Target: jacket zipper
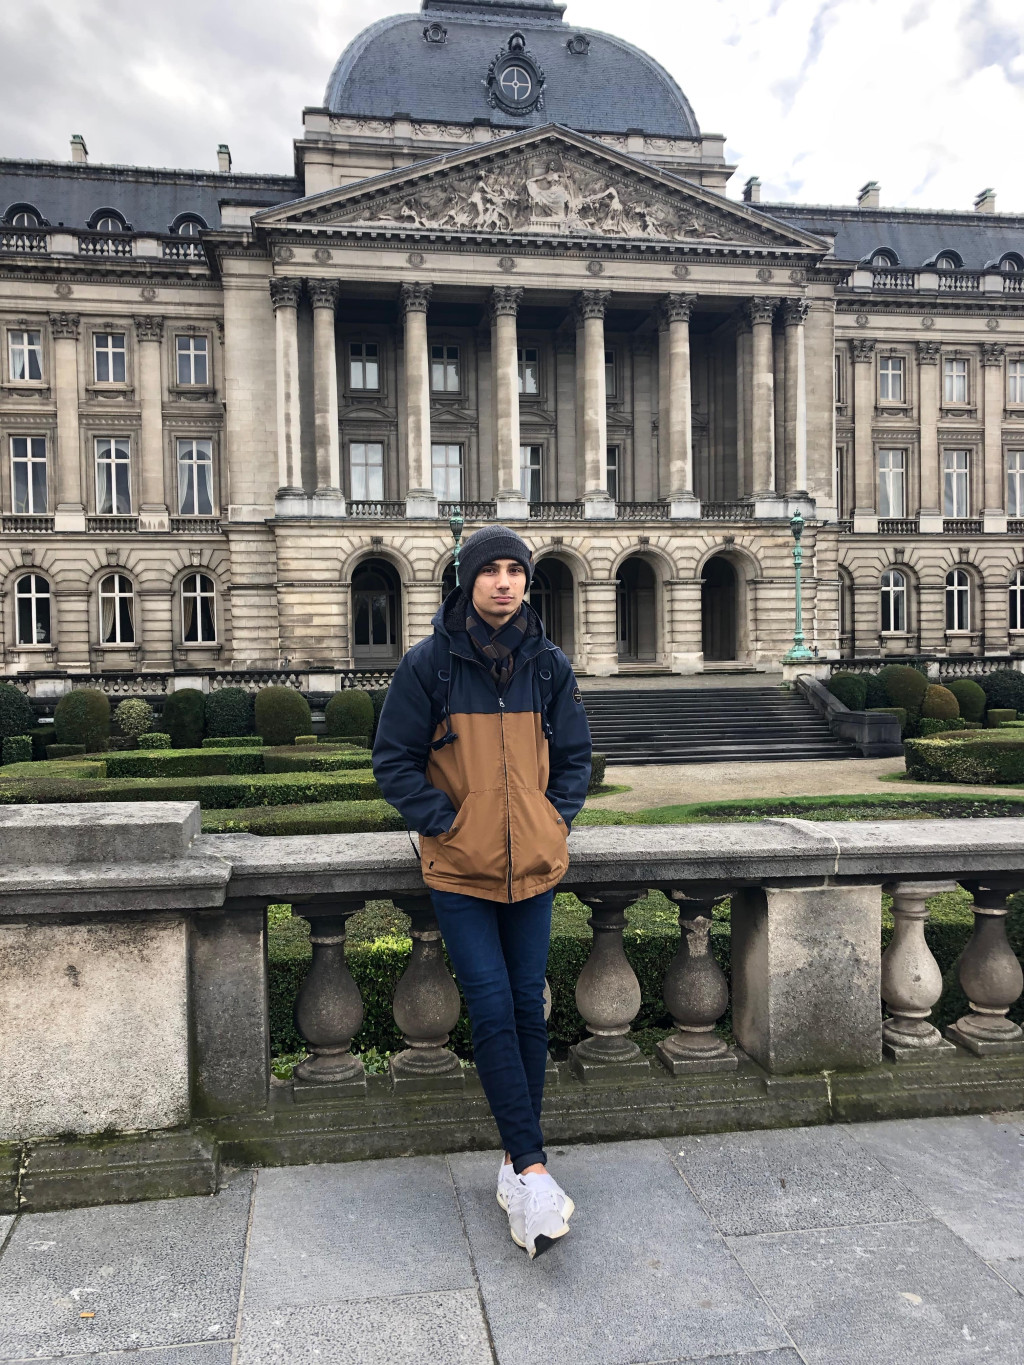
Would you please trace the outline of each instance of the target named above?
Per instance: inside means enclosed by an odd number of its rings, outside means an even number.
[[[498,698],[503,767],[506,793],[506,816],[507,862],[508,869],[507,882],[507,903],[512,904],[512,882],[513,878],[511,834],[511,810],[508,780],[507,761],[503,724],[505,707],[504,701],[500,694]]]

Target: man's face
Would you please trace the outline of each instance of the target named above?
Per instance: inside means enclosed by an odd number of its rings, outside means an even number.
[[[475,578],[472,593],[472,604],[475,611],[492,629],[502,626],[517,614],[523,601],[527,580],[523,566],[516,560],[506,558],[492,561],[484,565]]]

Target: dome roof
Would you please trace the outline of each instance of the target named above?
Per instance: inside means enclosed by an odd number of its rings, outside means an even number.
[[[518,128],[556,123],[582,131],[623,133],[636,129],[654,135],[696,139],[701,135],[693,110],[677,83],[653,58],[618,38],[591,30],[575,28],[562,22],[562,6],[542,0],[424,0],[421,14],[390,16],[366,28],[341,55],[328,82],[323,103],[332,114],[388,119],[399,113],[417,120],[462,123],[484,118],[501,127]]]

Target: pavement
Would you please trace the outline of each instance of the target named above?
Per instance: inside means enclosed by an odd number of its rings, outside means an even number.
[[[233,1172],[216,1196],[0,1218],[0,1360],[118,1365],[696,1365],[1024,1365],[1024,1113],[559,1147],[548,1151],[551,1168],[578,1204],[569,1235],[533,1263],[512,1242],[494,1194],[499,1152]]]

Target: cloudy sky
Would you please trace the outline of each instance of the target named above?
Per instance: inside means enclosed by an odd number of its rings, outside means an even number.
[[[864,180],[880,181],[883,204],[967,209],[981,188],[995,186],[1000,210],[1024,213],[1024,159],[1019,152],[1024,119],[1024,0],[629,0],[570,0],[566,17],[572,24],[611,31],[656,54],[686,90],[704,130],[726,133],[728,155],[739,164],[729,192],[736,196],[749,174],[762,178],[765,197],[816,203],[851,203]],[[0,156],[65,159],[71,132],[84,134],[93,161],[214,168],[217,143],[229,142],[237,170],[290,172],[302,107],[320,104],[331,66],[351,37],[373,19],[417,7],[401,0],[116,0],[16,0],[0,12]]]

